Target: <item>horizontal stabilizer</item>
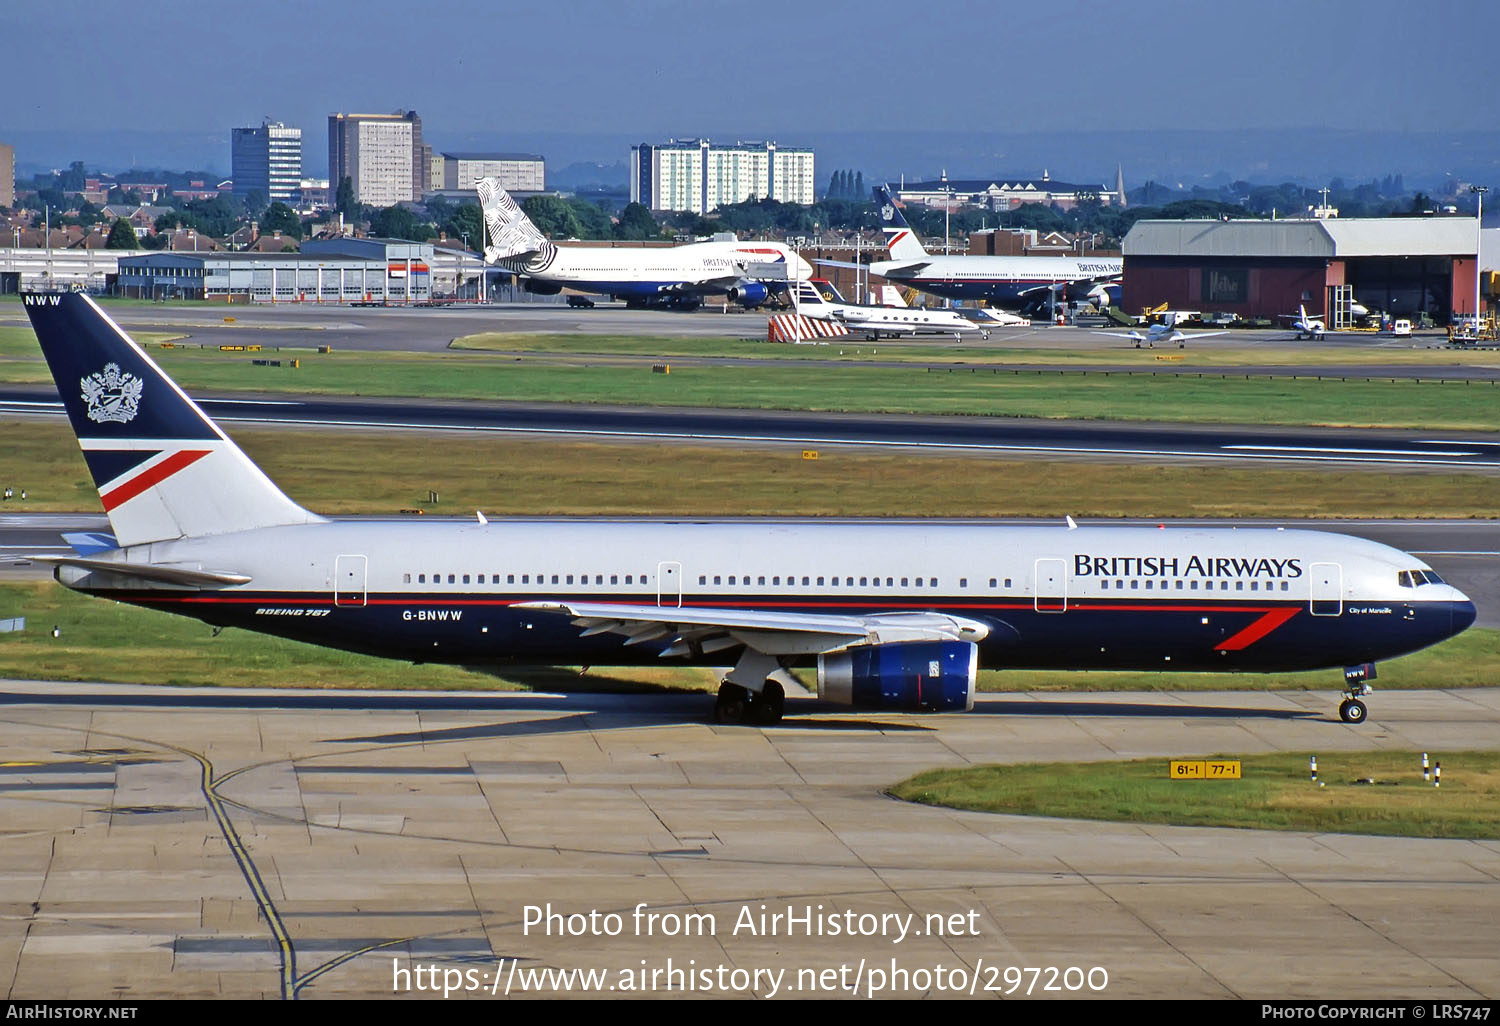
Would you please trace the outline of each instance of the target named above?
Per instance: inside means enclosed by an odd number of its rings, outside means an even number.
[[[253,578],[243,574],[226,571],[212,571],[173,565],[132,563],[121,560],[93,559],[67,555],[42,555],[26,557],[34,562],[75,568],[94,573],[105,573],[165,583],[196,586],[235,585],[250,583]]]

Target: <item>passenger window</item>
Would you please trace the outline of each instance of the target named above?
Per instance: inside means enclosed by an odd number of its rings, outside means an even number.
[[[706,575],[700,575],[699,580],[699,585],[706,585],[707,581],[706,580]]]
[[[960,588],[967,588],[967,578],[961,578],[959,584]]]
[[[1005,588],[1010,588],[1012,585],[1012,579],[1008,578],[1004,582]]]
[[[553,574],[551,577],[551,583],[555,585],[559,583],[559,575]],[[572,578],[569,578],[570,583]]]
[[[626,575],[625,579],[625,583],[628,585],[633,584],[632,579],[633,575]]]
[[[612,574],[610,577],[610,585],[618,585],[618,575]],[[700,584],[703,583],[700,577]]]
[[[802,587],[807,587],[807,578],[805,577],[803,578],[802,579]]]
[[[757,586],[764,586],[766,582],[765,577],[762,575],[757,577]]]
[[[447,575],[447,583],[452,584],[456,583],[454,574],[451,573]]]
[[[998,585],[998,580],[995,578],[991,578],[989,581],[989,588],[996,588]],[[903,587],[906,583],[906,578],[903,578]]]
[[[1109,586],[1108,580],[1100,580],[1100,586],[1102,590],[1107,590]]]
[[[734,586],[736,583],[736,575],[730,575],[728,580],[729,586]]]
[[[774,586],[780,586],[781,580],[780,576],[773,576],[772,582]]]
[[[868,587],[868,577],[860,577],[859,582],[861,587]]]
[[[462,577],[462,583],[466,585],[471,583],[469,574],[463,574]]]
[[[507,574],[507,584],[515,584],[515,574]]]
[[[718,586],[722,584],[722,579],[720,575],[715,575],[713,581],[714,585]]]
[[[426,583],[426,577],[425,573],[418,575],[418,583]]]
[[[839,585],[839,580],[836,576],[833,580],[833,585],[836,589]],[[819,577],[818,580],[818,587],[823,587],[823,578]]]
[[[566,576],[566,582],[568,585],[572,585],[574,581],[574,576],[570,574]]]

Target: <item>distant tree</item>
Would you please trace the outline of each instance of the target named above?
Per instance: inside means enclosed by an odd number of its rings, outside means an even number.
[[[335,206],[336,211],[344,215],[346,219],[357,220],[361,214],[360,205],[357,201],[350,176],[345,176],[340,181],[336,189]]]
[[[1419,192],[1413,197],[1410,208],[1410,212],[1414,214],[1421,214],[1433,208],[1433,204],[1430,198],[1423,192]]]
[[[106,243],[106,249],[124,249],[131,250],[140,248],[139,241],[131,224],[123,218],[118,218],[114,223],[110,230]]]
[[[167,234],[148,234],[139,240],[140,248],[151,250],[160,250],[165,249],[169,240]]]
[[[301,220],[293,210],[286,204],[278,201],[269,205],[259,223],[262,233],[280,231],[283,235],[296,239],[301,239],[303,234]]]
[[[582,228],[572,207],[567,201],[555,196],[538,195],[528,198],[522,204],[523,210],[540,232],[551,238],[582,238]]]
[[[856,175],[853,193],[850,198],[857,201],[866,198],[866,194],[862,171],[858,171]]]
[[[260,189],[251,189],[246,193],[244,201],[246,212],[251,218],[259,220],[267,205],[267,197]]]
[[[85,188],[86,182],[86,173],[84,164],[80,161],[74,161],[70,165],[68,170],[59,176],[58,188],[63,191],[79,191]]]
[[[467,234],[470,245],[477,248],[480,244],[482,217],[481,209],[477,203],[467,200],[453,208],[439,224],[451,239],[460,239]]]
[[[615,237],[624,240],[641,240],[658,238],[661,233],[659,226],[648,208],[639,202],[631,202],[625,207],[614,230]]]
[[[378,210],[370,219],[370,231],[374,236],[401,239],[413,241],[425,241],[433,236],[431,226],[420,220],[411,209],[398,205]]]

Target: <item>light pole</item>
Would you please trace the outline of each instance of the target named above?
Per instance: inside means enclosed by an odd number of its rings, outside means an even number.
[[[461,236],[463,245],[463,249],[461,253],[457,288],[458,298],[462,298],[461,293],[462,279],[466,266],[468,232],[461,232]]]
[[[1476,261],[1475,284],[1474,323],[1474,336],[1477,341],[1479,335],[1482,264],[1481,254],[1482,248],[1482,211],[1483,197],[1489,190],[1488,186],[1474,185],[1470,187],[1477,198],[1476,227]]]

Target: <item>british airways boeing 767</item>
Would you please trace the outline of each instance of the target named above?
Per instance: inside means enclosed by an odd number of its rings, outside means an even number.
[[[979,667],[1255,671],[1345,668],[1344,720],[1358,722],[1373,664],[1452,637],[1476,618],[1473,603],[1409,554],[1362,539],[1311,531],[759,521],[726,522],[656,521],[337,521],[309,512],[284,495],[185,393],[88,296],[50,293],[23,299],[111,524],[114,547],[45,556],[61,582],[76,590],[207,621],[395,659],[466,664],[687,664],[729,667],[714,708],[720,722],[776,722],[782,715],[789,668],[814,665],[822,698],[860,708],[939,712],[970,708]]]

